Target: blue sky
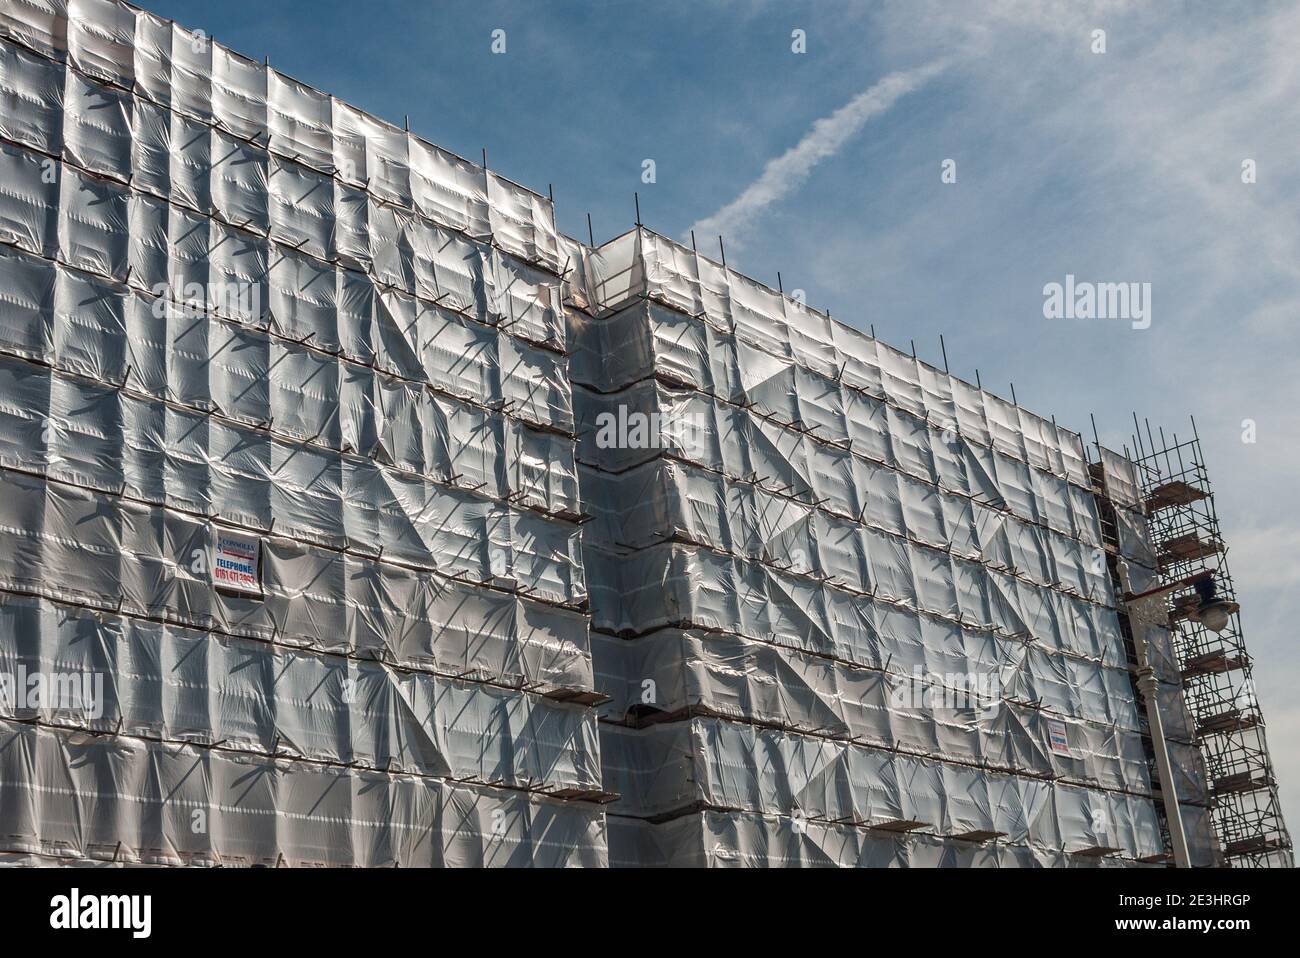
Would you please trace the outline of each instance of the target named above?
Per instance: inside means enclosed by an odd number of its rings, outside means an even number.
[[[591,3],[482,0],[390,3],[146,0],[145,6],[390,121],[473,159],[486,146],[491,167],[542,193],[553,184],[560,228],[583,239],[590,211],[598,243],[630,227],[636,190],[646,225],[679,238],[694,225],[725,225],[728,263],[770,284],[806,290],[808,301],[891,342],[937,362],[942,332],[953,370],[1008,396],[1012,379],[1020,402],[1090,436],[1090,412],[1109,446],[1128,441],[1132,411],[1182,435],[1195,414],[1211,469],[1289,821],[1300,824],[1300,646],[1294,637],[1292,601],[1300,582],[1300,384],[1300,217],[1295,202],[1300,114],[1300,7],[1293,3],[1006,0],[997,3],[612,0]],[[1043,286],[1069,274],[1091,282],[1151,282],[1151,327],[1139,330],[1122,321],[1044,319]],[[892,75],[910,89],[884,105],[860,99]],[[720,212],[765,176],[772,187],[737,214]],[[775,160],[804,144],[796,176]],[[506,54],[491,53],[491,31],[506,30]],[[794,29],[807,31],[807,53],[791,52]],[[943,160],[956,161],[956,183],[941,183]],[[657,183],[640,182],[646,158],[655,160]],[[854,102],[865,105],[856,117],[827,120]],[[1256,183],[1241,182],[1245,159],[1256,163]],[[1096,29],[1106,30],[1106,52],[1091,50]],[[1255,423],[1256,442],[1241,441],[1246,419]]]

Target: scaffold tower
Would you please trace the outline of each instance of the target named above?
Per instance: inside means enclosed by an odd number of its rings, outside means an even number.
[[[1152,432],[1149,423],[1134,436],[1143,500],[1162,582],[1183,584],[1169,592],[1169,616],[1187,704],[1208,773],[1214,820],[1227,864],[1233,867],[1293,867],[1292,844],[1282,814],[1278,789],[1266,741],[1265,722],[1253,687],[1251,658],[1246,648],[1239,607],[1199,437],[1192,421],[1192,439],[1167,438],[1162,428]],[[1208,599],[1221,601],[1228,621],[1220,631],[1213,631],[1195,612]]]

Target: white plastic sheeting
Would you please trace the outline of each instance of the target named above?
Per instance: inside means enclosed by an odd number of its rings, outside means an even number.
[[[750,404],[765,415],[830,435],[849,436],[841,418],[858,397],[876,399],[929,424],[937,432],[948,431],[1040,470],[1056,474],[1085,489],[1089,486],[1080,436],[798,304],[728,269],[724,281],[763,295],[764,311],[729,312],[724,301],[711,297],[684,302],[672,284],[643,282],[622,295],[657,297],[673,308],[665,309],[653,302],[632,304],[611,295],[599,282],[592,295],[597,305],[617,312],[588,322],[574,316],[574,381],[609,391],[656,373],[728,400]],[[605,262],[623,256],[639,262],[668,246],[708,269],[723,269],[642,229],[591,254]]]
[[[903,518],[896,531],[767,491],[762,486],[682,464],[660,460],[614,476],[583,470],[586,507],[598,519],[592,542],[607,551],[634,552],[673,539],[702,544],[719,553],[768,563],[791,575],[810,578],[832,589],[879,598],[973,626],[1016,636],[1027,632],[1055,645],[1091,655],[1105,654],[1090,643],[1071,646],[1072,629],[1060,623],[1061,610],[1078,610],[1071,615],[1105,620],[1106,607],[1059,585],[1064,580],[1094,579],[1092,560],[1073,539],[1046,540],[1034,527],[1009,524],[993,514],[978,526],[968,510],[947,523],[939,502],[932,496],[926,509],[909,510],[890,498],[892,490],[864,484],[882,512]],[[969,538],[965,555],[934,541],[945,528]],[[600,572],[593,577],[592,588],[599,588]]]
[[[899,868],[910,867],[966,868],[1119,867],[1135,863],[1099,857],[1079,857],[1046,847],[1003,843],[979,844],[923,834],[902,835],[788,816],[742,812],[707,811],[689,814],[659,825],[613,815],[608,818],[612,867],[770,867],[806,868],[821,867]]]
[[[606,863],[604,817],[595,806],[533,798],[522,792],[454,784],[442,780],[368,771],[184,745],[161,744],[125,736],[90,738],[38,726],[0,720],[0,809],[4,810],[6,851],[52,859],[89,859],[154,864],[392,866],[597,866]]]
[[[1189,856],[1193,867],[1224,867],[1224,861],[1214,822],[1211,808],[1205,805],[1185,801],[1181,806],[1184,833],[1188,836]],[[1197,749],[1196,761],[1204,765]]]
[[[744,839],[762,845],[762,816],[798,813],[858,824],[858,858],[885,847],[864,837],[863,828],[913,821],[938,836],[1003,833],[998,841],[1032,846],[1026,862],[1043,863],[1067,853],[1111,849],[1131,861],[1160,854],[1162,846],[1095,500],[1079,436],[839,324],[661,237],[639,229],[588,253],[583,279],[590,313],[570,312],[581,499],[593,521],[584,528],[584,549],[595,638],[593,654],[601,688],[611,696],[602,732],[606,787],[623,797],[609,807],[615,842],[699,841],[693,809],[717,808]],[[890,838],[886,856],[910,860],[912,844]],[[627,861],[628,849],[615,847],[612,861]],[[627,816],[654,824],[622,827]]]
[[[1100,455],[1105,491],[1108,499],[1115,505],[1129,511],[1137,511],[1143,508],[1141,486],[1136,466],[1124,456],[1105,447],[1100,447]]]
[[[459,306],[449,293],[435,301],[384,286],[378,278],[323,261],[291,246],[259,243],[255,236],[184,208],[138,194],[114,196],[112,186],[22,148],[0,145],[0,174],[15,190],[0,195],[0,239],[43,260],[6,253],[4,282],[14,290],[15,315],[8,321],[3,344],[39,359],[57,345],[57,323],[71,312],[73,301],[98,316],[98,327],[86,331],[105,339],[127,326],[142,339],[131,358],[165,363],[175,345],[157,320],[167,303],[199,315],[200,331],[219,324],[215,317],[232,321],[229,335],[241,335],[285,351],[334,364],[340,378],[364,369],[384,383],[422,383],[432,391],[472,398],[545,428],[567,433],[573,427],[566,357],[520,339],[523,321],[497,323],[498,317],[468,294]],[[268,410],[250,408],[240,413],[266,421]],[[47,161],[57,182],[41,186]],[[79,272],[55,271],[54,258]],[[232,356],[226,362],[234,365],[257,357]],[[196,333],[182,345],[201,349]]]
[[[427,433],[415,426],[406,436],[411,447],[428,449],[432,463],[429,472],[392,465],[139,396],[107,384],[0,356],[0,384],[10,402],[0,415],[0,464],[154,504],[270,531],[333,548],[385,554],[403,562],[485,582],[509,575],[525,590],[552,601],[574,603],[584,596],[576,525],[494,499],[493,495],[571,515],[577,511],[576,476],[562,465],[572,446],[547,434],[512,428],[450,405],[433,405]],[[321,404],[336,417],[342,406]]]
[[[8,6],[0,15],[0,32],[53,61],[68,75],[66,98],[89,96],[110,104],[123,116],[117,129],[130,126],[135,104],[166,111],[180,129],[206,128],[268,148],[270,152],[354,189],[362,189],[403,215],[430,218],[559,273],[563,266],[549,200],[261,64],[244,58],[205,36],[114,0],[32,0]],[[130,172],[130,134],[118,134],[126,149],[115,152],[105,148],[112,123],[76,110],[68,125],[101,128],[90,155],[99,160],[99,172],[125,179]]]
[[[599,670],[597,687],[611,697],[600,713],[622,723],[632,715],[675,714],[685,708],[726,717],[1006,771],[1016,771],[1138,793],[1149,793],[1146,758],[1136,731],[1138,719],[1117,673],[1101,672],[1089,676],[1087,663],[1066,674],[1058,674],[1050,661],[1028,649],[1024,661],[982,673],[969,669],[898,671],[902,663],[894,659],[892,672],[867,669],[773,645],[726,636],[665,630],[633,641],[593,635],[593,656]],[[1052,748],[1052,725],[1065,734],[1066,748]],[[1103,712],[1117,704],[1128,712],[1110,719]],[[963,681],[974,673],[981,681]]]
[[[849,386],[846,364],[825,375],[751,348],[736,354],[703,320],[679,316],[653,303],[639,303],[603,320],[575,317],[573,381],[591,385],[594,376],[607,376],[598,397],[584,392],[580,417],[581,458],[607,469],[620,470],[666,449],[736,476],[753,476],[781,483],[795,497],[825,499],[856,516],[863,504],[846,500],[854,469],[886,467],[903,482],[926,485],[949,497],[983,503],[1022,521],[1095,545],[1101,543],[1095,506],[1090,500],[1090,485],[1074,464],[1082,452],[1077,435],[1060,429],[1049,447],[1040,432],[1039,440],[988,445],[989,422],[1002,424],[1024,412],[972,387],[968,397],[980,412],[945,419],[939,409],[915,414],[889,397]],[[655,446],[598,448],[596,416],[622,406],[630,412],[658,413],[662,429]],[[608,371],[592,370],[591,354],[608,350],[621,363],[647,358],[626,380]],[[744,355],[763,356],[763,366],[743,390],[719,389],[720,380],[745,378]],[[687,369],[682,353],[706,355],[704,371]],[[666,388],[664,382],[688,386],[689,390]],[[644,382],[654,372],[661,384]],[[619,331],[606,336],[607,323]],[[627,391],[613,388],[635,382]]]
[[[594,627],[616,634],[640,634],[669,625],[687,624],[711,631],[725,631],[759,639],[773,638],[797,648],[805,648],[863,664],[877,665],[881,631],[897,635],[900,645],[926,644],[943,635],[964,643],[971,633],[985,632],[1040,641],[1047,649],[1081,655],[1109,666],[1123,663],[1123,649],[1110,643],[1119,636],[1114,613],[1071,597],[1054,598],[1052,593],[986,571],[987,590],[977,576],[944,581],[963,610],[970,610],[972,624],[920,611],[907,600],[907,553],[901,552],[895,586],[873,598],[762,562],[734,557],[692,544],[666,543],[622,557],[589,548],[587,561]],[[1048,623],[1055,614],[1055,625],[1031,625],[1039,615]]]
[[[84,673],[106,680],[99,714],[10,701],[0,712],[6,766],[0,786],[0,855],[136,862],[383,864],[605,864],[604,816],[583,801],[601,792],[592,672],[577,520],[581,518],[563,300],[587,274],[581,248],[557,235],[550,201],[226,48],[116,0],[35,0],[0,7],[0,668],[8,674]],[[219,531],[253,542],[255,588],[242,595],[216,588],[210,568]],[[212,818],[212,832],[190,834],[191,810]]]
[[[707,807],[753,812],[772,812],[870,827],[911,826],[948,837],[998,831],[1006,842],[1077,852],[1109,847],[1134,860],[1157,855],[1164,851],[1151,798],[1073,786],[1033,777],[1010,775],[832,740],[714,719],[698,718],[634,731],[613,725],[602,725],[602,756],[606,787],[623,795],[618,805],[630,816],[649,819],[701,803]]]
[[[213,744],[266,756],[285,755],[335,764],[520,787],[540,782],[549,790],[600,791],[595,715],[589,710],[480,683],[464,682],[373,661],[280,646],[237,636],[225,636],[11,595],[0,607],[0,633],[10,638],[0,648],[0,675],[100,675],[103,688],[94,704],[0,700],[0,717],[169,741]]]
[[[41,471],[100,489],[120,489],[124,482],[132,495],[155,503],[167,502],[266,528],[272,484],[291,486],[325,512],[343,513],[344,505],[338,501],[344,488],[378,482],[396,486],[426,478],[433,494],[468,503],[500,497],[549,515],[573,517],[577,509],[577,487],[568,440],[441,397],[395,409],[410,394],[389,394],[385,402],[396,415],[379,426],[367,401],[351,391],[357,380],[344,384],[342,403],[332,382],[322,376],[318,393],[311,383],[320,366],[286,363],[309,377],[292,385],[273,375],[257,388],[277,396],[279,424],[269,429],[223,415],[153,399],[135,390],[69,372],[53,370],[0,354],[0,370],[15,404],[4,412],[2,445],[8,465]],[[184,476],[184,460],[205,455],[236,474],[219,498],[200,476]],[[341,545],[348,539],[346,528],[321,515],[297,517],[303,537]],[[174,451],[167,459],[150,459],[144,450],[161,435],[166,436]],[[373,458],[355,451],[348,434],[365,436]],[[305,439],[298,437],[304,421],[319,428]],[[243,463],[234,462],[232,450],[243,451]]]
[[[229,616],[265,634],[344,620],[351,610],[340,597],[357,588],[357,609],[376,588],[363,582],[419,582],[422,572],[435,591],[450,578],[525,586],[535,596],[562,600],[571,593],[566,545],[550,543],[521,515],[499,525],[493,511],[486,508],[457,517],[446,510],[435,513],[425,500],[417,499],[419,508],[383,510],[372,503],[385,501],[374,488],[356,488],[351,502],[369,501],[374,534],[367,549],[372,555],[345,553],[292,540],[266,539],[263,584],[269,599],[246,613],[232,610],[227,599],[216,599],[205,566],[193,556],[208,547],[214,524],[177,511],[151,506],[21,474],[4,473],[5,496],[0,497],[0,536],[7,554],[0,558],[0,580],[28,590],[47,590],[53,597],[92,603],[102,596],[123,596],[128,607],[151,613],[166,610],[185,623],[229,622]],[[326,595],[320,608],[296,599],[319,590]],[[528,546],[517,551],[510,547],[512,531]],[[343,578],[350,568],[359,581],[352,587]],[[336,641],[347,642],[348,630],[341,628]],[[292,608],[277,609],[276,595]],[[420,524],[409,521],[416,512],[424,517]],[[388,602],[382,592],[376,598],[381,608]],[[382,560],[372,556],[381,546],[385,550]],[[295,615],[311,625],[293,623]]]

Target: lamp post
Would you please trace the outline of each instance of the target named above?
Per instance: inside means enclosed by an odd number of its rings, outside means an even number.
[[[1159,683],[1147,654],[1146,629],[1163,619],[1168,622],[1167,599],[1169,593],[1187,585],[1193,585],[1201,597],[1197,615],[1209,615],[1211,610],[1207,604],[1207,594],[1211,602],[1226,603],[1214,597],[1213,574],[1207,571],[1138,594],[1131,591],[1127,563],[1120,561],[1118,567],[1121,584],[1125,591],[1123,597],[1129,616],[1135,655],[1137,662],[1137,685],[1142,694],[1149,723],[1175,865],[1182,868],[1190,867],[1190,857],[1174,782],[1172,767],[1157,698]],[[1228,613],[1224,611],[1224,621],[1215,632],[1226,626]],[[1207,627],[1213,628],[1213,622],[1205,622]]]

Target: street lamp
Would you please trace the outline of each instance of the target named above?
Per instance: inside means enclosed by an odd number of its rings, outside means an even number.
[[[1194,586],[1200,601],[1190,617],[1213,632],[1220,633],[1229,626],[1232,605],[1217,595],[1217,589],[1215,581],[1211,576],[1195,582]]]

